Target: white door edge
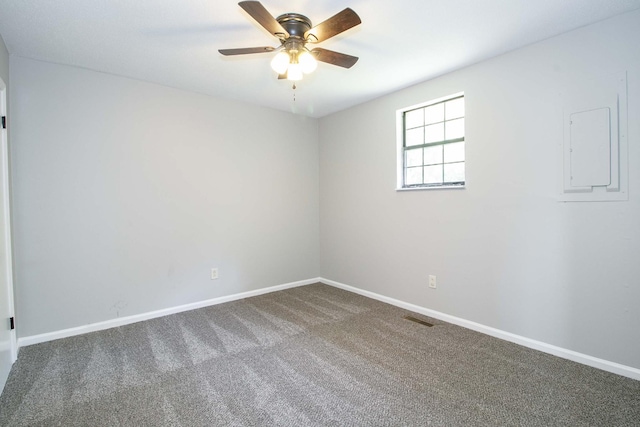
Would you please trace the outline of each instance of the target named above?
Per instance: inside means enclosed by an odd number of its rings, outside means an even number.
[[[4,245],[6,271],[7,295],[8,300],[10,317],[15,317],[15,308],[14,304],[12,242],[11,235],[10,184],[8,138],[8,130],[0,128],[0,170],[2,174],[0,181],[2,184],[0,206],[4,214],[3,216],[4,220],[2,225],[5,231],[3,240],[0,244]],[[7,88],[5,83],[0,77],[0,116],[7,116]],[[10,351],[12,363],[16,361],[18,349],[17,344],[16,329],[10,330]]]

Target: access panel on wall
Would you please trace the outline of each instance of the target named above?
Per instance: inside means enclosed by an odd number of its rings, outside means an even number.
[[[611,201],[628,200],[627,155],[627,92],[626,73],[621,73],[588,81],[576,83],[564,93],[564,135],[561,156],[559,201]]]

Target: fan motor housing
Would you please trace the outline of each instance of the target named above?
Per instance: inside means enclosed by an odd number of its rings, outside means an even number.
[[[290,37],[301,39],[304,39],[304,34],[312,28],[312,24],[310,19],[303,15],[295,13],[287,13],[281,15],[276,18],[276,21],[289,33]]]

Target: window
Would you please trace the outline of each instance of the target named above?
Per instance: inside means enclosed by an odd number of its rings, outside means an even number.
[[[463,187],[465,183],[465,115],[464,94],[459,94],[400,110],[397,114],[398,132],[398,189],[452,187]]]

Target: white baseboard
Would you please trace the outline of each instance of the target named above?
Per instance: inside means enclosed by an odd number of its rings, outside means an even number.
[[[640,381],[640,369],[635,368],[587,355],[535,340],[511,333],[426,308],[361,289],[320,277],[319,282],[355,293],[440,320],[470,329],[475,331],[537,350],[579,363]]]
[[[126,325],[173,314],[242,299],[320,282],[320,278],[309,279],[240,293],[211,299],[188,304],[130,316],[118,318],[67,329],[46,333],[18,338],[18,348],[59,339],[107,329]]]
[[[355,293],[437,319],[527,347],[563,358],[640,381],[640,369],[635,368],[576,352],[470,321],[392,298],[324,278],[314,278],[231,295],[211,299],[150,312],[134,315],[52,332],[18,338],[18,348],[31,345],[121,326],[182,312],[242,299],[319,282]]]

